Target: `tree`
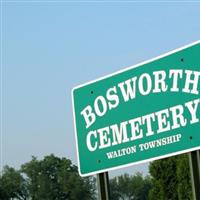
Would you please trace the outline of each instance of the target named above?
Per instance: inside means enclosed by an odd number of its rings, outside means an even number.
[[[178,189],[177,187],[178,192],[178,196],[180,200],[192,200],[193,198],[192,194],[191,181],[189,165],[188,160],[188,155],[184,155],[182,156],[178,156],[177,159],[177,171],[176,173],[178,181]]]
[[[112,178],[109,182],[110,186],[110,192],[111,200],[119,200],[121,197],[121,192],[118,184],[118,180],[117,177]]]
[[[148,193],[151,187],[151,179],[149,176],[143,177],[141,173],[136,173],[135,175],[131,176],[129,174],[125,174],[118,177],[116,177],[110,180],[111,199],[114,200],[147,200],[148,198]]]
[[[27,176],[28,184],[28,189],[32,200],[40,200],[38,199],[47,200],[75,200],[79,199],[86,200],[94,199],[94,178],[92,177],[85,178],[81,178],[78,173],[77,167],[71,163],[71,161],[65,158],[61,158],[55,157],[53,154],[45,157],[43,160],[38,160],[33,156],[31,161],[21,166],[21,172]]]
[[[139,173],[137,173],[134,177],[133,175],[132,182],[132,188],[134,188],[134,191],[135,195],[133,199],[136,200],[147,200],[148,198],[148,194],[150,190],[152,187],[152,181],[150,177],[151,176],[147,176],[143,178],[141,174]]]
[[[26,200],[28,196],[28,192],[26,186],[26,182],[25,180],[20,173],[20,172],[11,167],[5,166],[3,172],[2,177],[0,177],[0,199],[3,200],[8,200],[14,198],[18,199],[19,200]]]
[[[188,156],[186,155],[179,155],[181,156],[177,156],[164,159],[155,161],[150,164],[149,169],[150,173],[152,177],[153,185],[152,189],[150,190],[149,199],[152,200],[156,199],[165,200],[178,200],[176,199],[183,200],[188,200],[192,199],[192,191],[190,181],[190,174],[189,169]]]

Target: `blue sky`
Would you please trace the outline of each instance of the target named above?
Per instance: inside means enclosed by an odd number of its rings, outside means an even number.
[[[116,71],[137,63],[154,57],[200,39],[200,2],[175,2],[151,2],[135,3],[130,1],[118,2],[99,2],[95,1],[73,2],[62,1],[58,2],[37,1],[32,3],[27,1],[8,1],[3,1],[2,14],[2,75],[2,79],[3,127],[3,165],[7,164],[18,168],[21,164],[30,160],[32,155],[41,158],[45,155],[52,153],[72,159],[76,163],[76,151],[73,124],[71,97],[71,90],[74,86]],[[147,165],[141,165],[115,172],[112,174],[128,171],[140,170],[147,173]]]

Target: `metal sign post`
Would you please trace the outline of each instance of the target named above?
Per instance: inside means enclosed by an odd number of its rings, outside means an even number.
[[[101,200],[109,200],[110,198],[109,182],[108,172],[103,172],[105,173],[101,173],[97,174],[97,178],[98,192],[98,199]]]
[[[199,151],[194,151],[190,153],[189,154],[189,159],[191,175],[192,188],[194,200],[200,200],[200,151],[198,150]]]

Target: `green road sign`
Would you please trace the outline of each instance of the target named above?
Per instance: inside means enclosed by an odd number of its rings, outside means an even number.
[[[123,167],[163,158],[195,150],[200,149],[200,71],[200,41],[194,43],[155,58],[85,84],[75,87],[72,92],[78,158],[79,172],[83,176],[104,172],[109,170]]]

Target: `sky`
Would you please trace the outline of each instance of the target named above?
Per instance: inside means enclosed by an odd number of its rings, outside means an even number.
[[[57,156],[69,158],[77,165],[77,162],[71,98],[71,91],[74,86],[81,84],[157,56],[200,39],[200,1],[104,1],[8,1],[1,1],[1,130],[1,166],[7,165],[19,168],[21,164],[30,161],[32,155],[41,159],[46,155],[53,153]],[[126,172],[132,173],[138,171],[147,174],[148,170],[148,163],[110,172],[111,176]]]

